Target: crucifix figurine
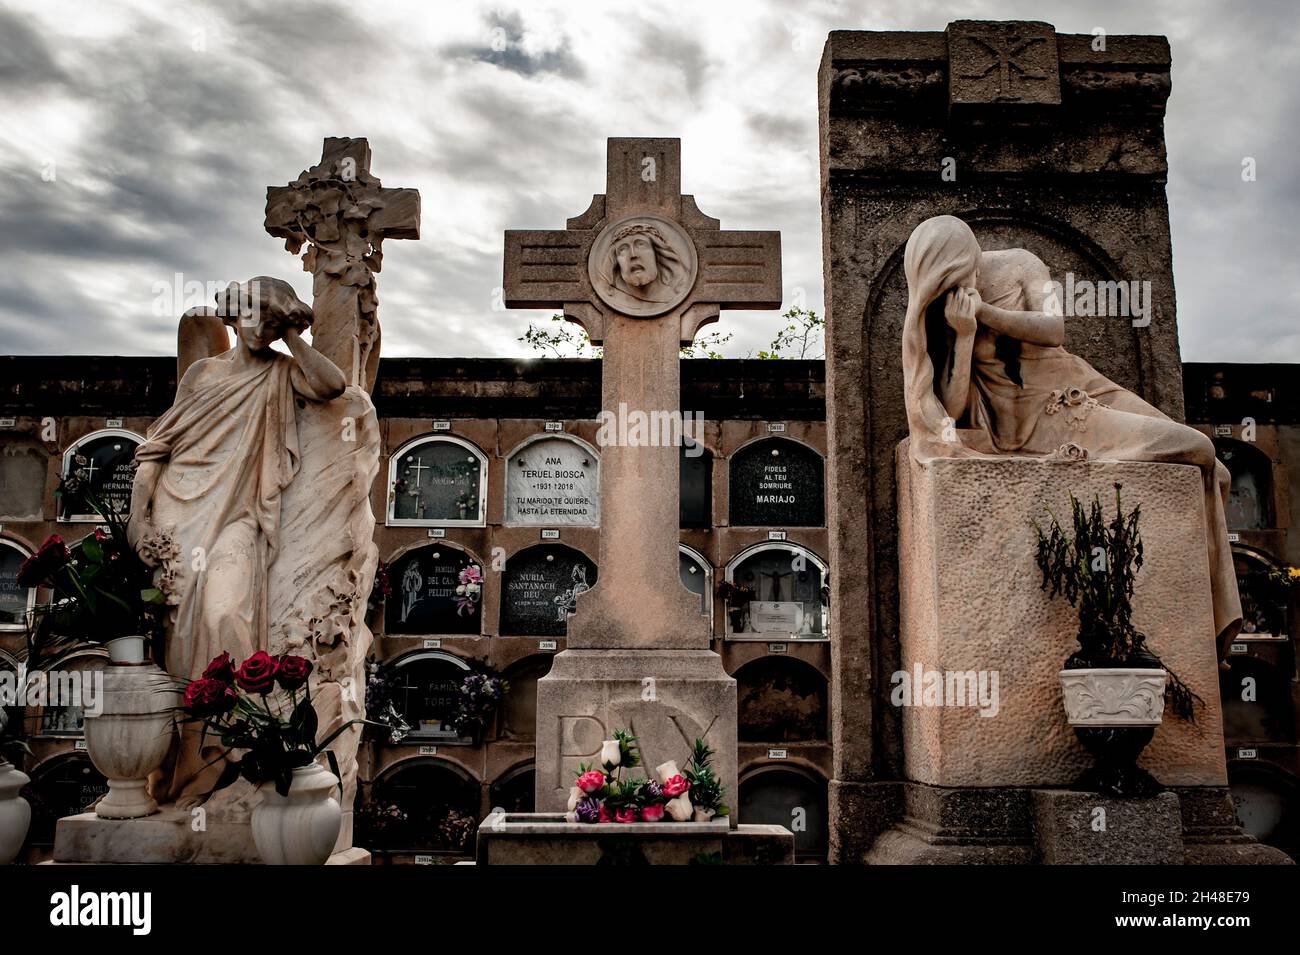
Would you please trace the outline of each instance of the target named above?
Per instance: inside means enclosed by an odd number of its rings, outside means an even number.
[[[285,239],[286,249],[296,255],[305,243],[311,246],[303,258],[303,268],[313,274],[314,346],[343,370],[349,383],[372,389],[377,371],[380,336],[375,275],[381,268],[383,239],[419,239],[420,229],[420,196],[416,189],[384,188],[370,170],[371,151],[365,138],[326,137],[321,161],[288,185],[267,188],[265,228],[271,235]]]
[[[680,139],[610,138],[607,147],[607,187],[582,215],[568,220],[567,230],[505,232],[504,300],[508,308],[562,308],[566,318],[582,326],[594,344],[603,344],[602,414],[618,414],[620,410],[680,414],[679,352],[704,325],[717,320],[721,308],[776,309],[781,303],[780,240],[779,232],[723,231],[718,220],[700,213],[693,196],[680,194]],[[569,626],[568,647],[709,647],[710,627],[700,612],[700,598],[681,584],[678,569],[679,450],[670,446],[612,446],[602,447],[600,580],[581,600]]]

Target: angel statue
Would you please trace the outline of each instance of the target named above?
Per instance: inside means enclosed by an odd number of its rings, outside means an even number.
[[[298,407],[339,398],[348,386],[342,371],[301,337],[312,322],[312,312],[283,280],[259,276],[218,296],[218,308],[192,310],[181,320],[180,375],[174,405],[153,424],[137,453],[129,530],[134,547],[159,568],[159,582],[171,605],[166,628],[165,669],[180,680],[198,679],[209,662],[226,650],[237,664],[258,650],[274,651],[269,635],[270,570],[283,544],[282,499],[301,469]],[[199,728],[185,724],[172,762],[153,786],[155,797],[190,809],[209,796],[222,770],[219,740],[201,740]],[[236,344],[229,348],[226,326],[236,331]],[[288,353],[270,347],[283,340]]]
[[[1231,479],[1207,436],[1168,417],[1143,399],[1102,376],[1089,363],[1064,349],[1064,321],[1047,266],[1025,249],[983,251],[967,223],[946,214],[926,220],[913,231],[905,247],[904,267],[909,293],[903,335],[904,389],[912,452],[918,458],[964,454],[1010,454],[1189,464],[1200,468],[1204,486],[1204,509],[1215,626],[1222,655],[1241,624],[1242,613],[1224,513]]]

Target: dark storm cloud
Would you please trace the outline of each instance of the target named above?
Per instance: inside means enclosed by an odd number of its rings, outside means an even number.
[[[703,92],[711,62],[705,47],[691,30],[670,28],[650,20],[643,20],[633,34],[638,38],[638,58],[652,65],[661,67],[680,76],[688,96],[693,100],[698,100]]]
[[[585,75],[582,65],[573,54],[568,37],[563,38],[556,48],[539,52],[530,52],[525,45],[525,28],[522,16],[517,12],[504,13],[495,11],[486,16],[483,40],[475,44],[454,44],[444,48],[443,53],[450,58],[488,63],[524,77],[552,73],[571,79],[580,79]]]
[[[57,66],[44,39],[32,20],[18,13],[0,8],[0,37],[4,38],[0,46],[0,85],[12,90],[25,89],[63,81],[63,73]]]

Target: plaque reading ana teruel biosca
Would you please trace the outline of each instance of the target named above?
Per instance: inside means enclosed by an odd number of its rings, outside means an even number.
[[[535,441],[518,450],[508,461],[506,523],[517,525],[570,525],[597,526],[599,522],[599,463],[595,454],[585,446],[569,439],[554,437]]]

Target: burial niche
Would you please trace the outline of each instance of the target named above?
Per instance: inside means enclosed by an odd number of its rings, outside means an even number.
[[[599,526],[599,458],[592,447],[571,437],[546,436],[528,441],[508,458],[505,520],[506,524],[522,526]]]
[[[35,604],[36,588],[19,587],[17,580],[17,572],[30,553],[16,542],[0,537],[0,630],[21,630],[25,628],[27,614]]]
[[[1261,842],[1281,849],[1294,857],[1300,845],[1300,786],[1293,777],[1269,764],[1260,762],[1250,763],[1238,761],[1230,763],[1228,769],[1229,785],[1239,824],[1249,834]]]
[[[32,815],[28,838],[29,846],[50,847],[54,842],[56,824],[59,819],[85,812],[108,791],[107,780],[93,765],[87,754],[75,752],[55,756],[36,767],[31,774],[32,781],[22,789],[21,794],[31,805]]]
[[[62,475],[65,479],[78,469],[85,471],[85,488],[109,510],[124,515],[129,513],[134,474],[134,457],[136,449],[145,440],[139,435],[121,429],[105,429],[83,437],[65,452],[62,465]],[[59,521],[96,522],[103,520],[86,501],[84,492],[63,494],[59,502]]]
[[[1291,585],[1285,571],[1269,560],[1249,550],[1233,546],[1233,557],[1243,618],[1238,640],[1286,640],[1289,629],[1287,615]]]
[[[1227,467],[1231,475],[1231,486],[1225,514],[1228,527],[1234,530],[1260,529],[1274,526],[1272,519],[1272,463],[1268,456],[1257,447],[1246,442],[1228,439],[1215,439],[1216,455]]]
[[[596,584],[597,566],[582,552],[562,544],[544,544],[526,548],[509,559],[503,576],[500,633],[506,636],[566,636],[568,618],[577,610],[577,597]]]
[[[1224,736],[1227,745],[1288,745],[1295,742],[1295,723],[1290,681],[1281,669],[1264,660],[1245,655],[1233,655],[1228,658],[1228,669],[1219,671],[1219,684]]]
[[[391,526],[484,526],[486,513],[485,490],[487,479],[487,457],[468,441],[451,436],[421,437],[409,442],[392,455],[389,462],[389,499],[387,523]]]
[[[679,486],[679,527],[686,529],[706,529],[712,527],[712,501],[713,455],[703,445],[684,437],[680,447]]]
[[[493,784],[490,789],[490,800],[492,809],[515,813],[534,813],[535,799],[535,768],[532,762],[511,769]]]
[[[796,861],[806,863],[825,861],[828,847],[827,826],[827,787],[825,781],[805,772],[785,767],[761,767],[740,780],[739,789],[740,818],[748,824],[762,824],[780,825],[794,832]]]
[[[482,630],[482,612],[485,581],[481,564],[465,551],[444,541],[411,549],[396,559],[388,569],[392,596],[385,601],[385,633],[390,634],[480,634]]]
[[[786,656],[766,656],[743,665],[734,675],[738,685],[738,738],[744,742],[789,742],[828,739],[828,680],[811,664]]]
[[[463,680],[471,672],[468,664],[454,655],[438,651],[419,651],[400,658],[392,663],[392,692],[395,706],[410,730],[406,739],[415,742],[435,740],[467,743],[471,739],[457,731],[454,721]]]
[[[707,615],[711,612],[712,580],[713,576],[710,564],[699,552],[685,545],[679,545],[679,566],[681,582],[687,589],[700,596],[700,611]]]
[[[356,844],[373,849],[401,852],[433,852],[461,855],[471,851],[481,802],[480,784],[463,769],[439,758],[421,757],[403,761],[388,769],[373,785],[369,799],[358,808]]]
[[[529,656],[513,664],[504,671],[503,678],[510,688],[502,700],[500,737],[513,739],[533,739],[536,735],[536,716],[537,682],[549,672],[554,657],[547,654]]]
[[[41,520],[43,516],[43,500],[46,480],[47,454],[40,444],[32,440],[23,438],[10,438],[0,443],[0,520]]]
[[[763,543],[750,548],[737,555],[727,567],[726,611],[728,635],[738,639],[772,639],[777,636],[793,639],[820,639],[826,636],[827,611],[826,606],[827,569],[823,561],[804,547],[783,543]]]
[[[750,442],[731,457],[729,479],[729,523],[733,526],[783,527],[800,526],[822,526],[825,522],[825,482],[823,457],[811,448],[788,438],[767,438]]]
[[[54,702],[55,674],[100,670],[106,665],[107,655],[102,651],[84,651],[55,661],[46,668],[50,673],[51,704],[40,708],[39,725],[39,734],[44,736],[80,738],[84,736],[85,717],[84,706],[74,702]],[[91,676],[82,678],[88,681]]]

